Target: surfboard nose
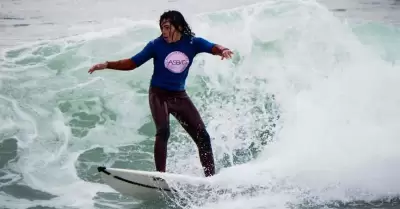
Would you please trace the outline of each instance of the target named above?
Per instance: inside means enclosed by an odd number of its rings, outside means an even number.
[[[106,168],[107,167],[102,166],[98,166],[97,168],[98,172],[105,172]]]

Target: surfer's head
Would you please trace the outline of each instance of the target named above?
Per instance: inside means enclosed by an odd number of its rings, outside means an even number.
[[[192,32],[190,27],[183,16],[179,11],[174,10],[171,10],[164,12],[160,17],[159,23],[163,38],[169,43],[174,42],[180,39],[181,35],[184,34],[189,36],[193,36],[196,35]]]

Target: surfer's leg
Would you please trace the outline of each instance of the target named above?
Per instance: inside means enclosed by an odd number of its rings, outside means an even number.
[[[197,109],[187,95],[183,97],[179,97],[175,103],[170,103],[171,107],[171,114],[179,121],[182,126],[188,133],[194,141],[198,147],[199,155],[202,166],[204,170],[205,176],[211,176],[215,174],[215,168],[212,149],[210,137],[206,129],[203,121]]]
[[[169,122],[169,115],[166,101],[163,97],[163,95],[156,91],[150,88],[149,99],[149,103],[152,115],[156,128],[156,132],[154,150],[154,155],[156,170],[161,172],[165,172],[166,168],[167,148],[167,143],[170,135]]]

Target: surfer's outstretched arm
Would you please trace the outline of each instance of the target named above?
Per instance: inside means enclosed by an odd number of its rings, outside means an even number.
[[[153,42],[149,42],[141,51],[132,57],[131,58],[123,59],[115,61],[109,61],[95,65],[89,70],[89,73],[92,73],[97,70],[110,69],[125,71],[133,70],[134,69],[138,67],[139,67],[150,59],[153,58],[154,51],[153,46]]]
[[[194,43],[197,48],[197,52],[200,53],[204,52],[207,53],[220,56],[223,58],[221,59],[227,58],[231,58],[231,57],[233,53],[230,49],[219,44],[216,44],[209,41],[203,38],[199,37],[195,37],[193,40]]]
[[[137,67],[136,63],[129,58],[128,59],[124,59],[115,61],[107,61],[106,64],[106,68],[110,69],[126,71],[135,69]]]

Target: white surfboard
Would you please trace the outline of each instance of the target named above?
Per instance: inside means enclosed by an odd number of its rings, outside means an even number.
[[[115,190],[122,194],[134,197],[135,198],[145,200],[151,199],[158,198],[164,195],[171,195],[172,192],[174,192],[174,188],[170,187],[169,184],[170,183],[182,185],[186,185],[192,187],[201,187],[210,183],[207,178],[190,176],[178,174],[157,172],[144,171],[128,169],[114,168],[98,167],[98,173],[99,171],[104,182]]]

